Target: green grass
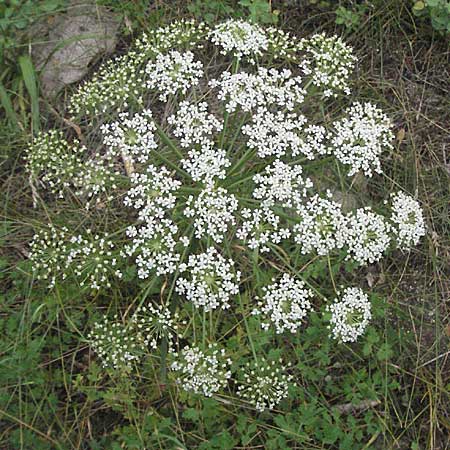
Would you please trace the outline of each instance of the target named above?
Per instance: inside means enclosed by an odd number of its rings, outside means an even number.
[[[295,410],[257,415],[252,411],[234,407],[230,398],[200,400],[175,395],[164,384],[153,390],[105,375],[84,339],[92,322],[111,305],[130,301],[127,291],[113,290],[117,298],[102,298],[101,294],[81,296],[77,284],[62,285],[53,293],[34,281],[27,256],[33,231],[58,217],[60,222],[70,221],[79,206],[66,201],[43,209],[47,199],[36,198],[23,169],[23,148],[40,125],[43,129],[54,122],[62,126],[64,103],[63,95],[53,109],[38,95],[34,70],[26,59],[20,60],[22,87],[15,92],[13,80],[2,80],[0,99],[5,109],[0,131],[1,210],[0,243],[0,448],[10,449],[199,448],[298,448],[355,448],[344,440],[346,435],[364,433],[361,449],[450,449],[449,393],[450,389],[449,349],[450,249],[450,146],[449,52],[445,42],[418,32],[406,1],[389,0],[365,16],[359,28],[345,37],[359,56],[355,95],[378,102],[395,121],[397,137],[395,150],[384,159],[385,176],[358,187],[358,201],[369,196],[383,198],[400,186],[423,201],[429,231],[421,246],[406,255],[399,252],[372,268],[366,280],[378,297],[379,313],[361,352],[347,346],[336,348],[323,339],[321,328],[313,323],[307,336],[298,335],[292,350],[302,362],[302,378],[295,392]],[[274,6],[281,10],[280,23],[302,36],[314,31],[346,32],[335,25],[333,12],[311,8]],[[147,9],[136,9],[135,30],[160,24],[189,13],[184,3],[159,1]],[[100,209],[85,214],[77,223],[96,221],[108,226],[106,211]],[[140,375],[151,384],[160,375],[150,362]],[[153,283],[147,286],[146,296],[156,295],[169,287]],[[256,325],[251,322],[239,325],[244,331]],[[243,342],[236,338],[232,343],[237,349]]]

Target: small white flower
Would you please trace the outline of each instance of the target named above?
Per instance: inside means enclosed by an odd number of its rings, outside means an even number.
[[[244,220],[236,232],[236,237],[246,242],[247,245],[251,250],[258,249],[262,252],[266,252],[270,251],[268,244],[278,244],[284,239],[288,239],[291,233],[289,229],[280,227],[280,217],[266,207],[252,209],[245,208],[240,212]]]
[[[138,267],[138,277],[144,279],[151,276],[152,271],[155,271],[157,276],[164,274],[175,272],[180,256],[174,249],[177,243],[175,238],[179,228],[169,219],[162,219],[155,217],[148,217],[146,222],[139,226],[129,226],[126,230],[126,236],[132,239],[132,243],[124,247],[124,255],[130,256],[136,255],[136,264]]]
[[[221,389],[225,387],[231,376],[231,372],[229,369],[231,365],[231,360],[226,358],[224,349],[218,349],[217,345],[210,344],[206,350],[202,351],[199,347],[193,346],[185,346],[181,352],[172,354],[175,360],[170,367],[172,371],[176,372],[177,377],[176,382],[181,386],[183,390],[210,397]]]
[[[267,207],[276,206],[282,206],[288,208],[292,208],[300,205],[307,194],[307,189],[312,188],[312,181],[308,178],[304,179],[302,175],[303,170],[300,165],[295,165],[291,166],[279,160],[275,160],[271,165],[267,165],[263,174],[257,174],[253,177],[256,187],[253,192],[254,199],[262,200],[262,204]]]
[[[350,95],[350,90],[348,84],[349,77],[354,67],[357,58],[353,55],[352,48],[347,45],[337,36],[328,37],[322,33],[300,41],[300,48],[306,50],[308,58],[303,61],[303,68],[306,75],[311,75],[313,84],[323,89],[325,97],[336,96],[339,91],[344,91],[345,94]]]
[[[135,46],[138,54],[144,57],[158,53],[166,53],[167,51],[180,46],[191,48],[197,46],[201,46],[200,41],[204,40],[205,36],[209,30],[207,25],[203,22],[198,22],[194,19],[180,19],[158,28],[152,28],[142,34],[142,35],[137,41]]]
[[[342,297],[335,300],[333,304],[327,306],[327,310],[331,312],[331,318],[329,327],[334,338],[342,342],[355,342],[364,332],[371,318],[371,305],[367,295],[360,289],[355,287],[351,287],[344,290]]]
[[[234,213],[238,207],[238,202],[234,195],[227,192],[223,187],[215,188],[211,186],[207,186],[196,198],[190,195],[187,201],[187,206],[184,211],[185,216],[194,219],[195,236],[198,238],[205,236],[210,236],[215,242],[220,243],[223,239],[229,224],[235,224],[235,218]]]
[[[108,112],[115,112],[122,111],[132,104],[143,105],[143,87],[145,83],[143,80],[143,74],[140,68],[141,61],[141,55],[135,52],[131,52],[115,58],[102,65],[98,72],[92,79],[85,81],[71,97],[69,104],[69,111],[72,116],[84,114],[93,116]]]
[[[139,219],[145,221],[150,217],[162,217],[163,213],[174,208],[176,200],[174,193],[180,188],[181,182],[173,178],[167,168],[163,166],[157,167],[151,164],[147,168],[145,173],[133,173],[130,178],[132,187],[128,191],[124,199],[124,204],[137,210]]]
[[[295,279],[288,274],[283,274],[282,278],[277,282],[273,279],[273,284],[263,288],[264,294],[262,299],[257,298],[258,302],[258,306],[252,313],[255,315],[262,315],[265,321],[261,325],[266,330],[273,325],[278,334],[287,331],[294,333],[300,328],[307,314],[312,308],[310,299],[313,295],[311,290],[305,288],[305,282]]]
[[[181,277],[177,280],[176,287],[178,294],[183,296],[197,308],[203,307],[206,312],[218,308],[226,309],[230,307],[230,301],[231,297],[238,294],[239,290],[239,286],[240,272],[235,272],[233,269],[234,264],[232,260],[227,260],[222,256],[213,247],[209,247],[206,252],[198,255],[190,255],[187,264],[180,264],[180,271],[189,274],[189,278]]]
[[[218,99],[224,102],[226,111],[230,113],[239,108],[247,112],[255,109],[261,107],[269,108],[270,105],[276,105],[289,111],[303,102],[305,92],[301,86],[303,80],[299,77],[293,77],[291,71],[286,69],[280,71],[274,68],[268,69],[260,67],[256,74],[244,72],[233,74],[226,72],[222,73],[220,79],[212,79],[209,83],[210,87],[219,88]]]
[[[180,336],[177,322],[179,318],[178,312],[172,315],[167,305],[160,304],[155,307],[151,302],[138,308],[133,315],[131,319],[131,323],[138,333],[139,339],[144,345],[149,345],[151,349],[156,349],[162,339],[167,339],[170,348],[172,348],[173,340]]]
[[[418,244],[420,240],[426,233],[424,218],[422,209],[417,201],[402,192],[392,194],[392,214],[391,219],[394,224],[393,230],[395,234],[398,245],[401,249],[406,249]]]
[[[301,153],[307,149],[303,147],[304,141],[302,137],[302,132],[307,119],[303,116],[292,113],[284,113],[280,111],[273,113],[262,107],[252,116],[252,122],[242,127],[242,133],[249,137],[247,145],[252,149],[256,149],[259,157],[263,158],[271,156],[281,157],[290,151],[294,156]],[[314,157],[309,151],[304,155],[311,159]]]
[[[65,277],[67,267],[66,262],[70,248],[68,244],[69,238],[68,229],[64,227],[58,230],[50,224],[48,229],[39,231],[34,235],[30,245],[30,251],[29,258],[32,264],[33,271],[36,275],[38,280],[47,280],[49,289],[54,287],[58,276]]]
[[[145,163],[148,159],[152,149],[156,149],[157,145],[154,134],[156,127],[153,121],[151,110],[145,110],[141,113],[131,115],[125,112],[119,114],[119,120],[109,124],[105,124],[101,126],[101,131],[103,135],[103,142],[107,149],[107,157],[112,159],[119,156],[135,159],[141,163]]]
[[[213,145],[212,136],[216,133],[222,131],[222,123],[213,115],[207,112],[208,106],[206,102],[201,102],[197,104],[191,103],[187,101],[180,102],[179,108],[176,114],[170,116],[167,120],[170,125],[174,126],[173,133],[180,141],[182,147],[188,147],[195,144],[204,147],[209,147]]]
[[[378,173],[382,173],[381,164],[379,157],[384,150],[388,150],[393,148],[392,143],[393,137],[391,121],[382,111],[372,104],[355,102],[346,112],[347,116],[340,120],[334,123],[334,130],[330,135],[332,152],[341,163],[351,166],[348,175],[351,176],[361,171],[368,177],[372,177],[374,171]]]
[[[237,394],[255,406],[256,410],[261,412],[267,409],[272,409],[283,399],[287,397],[289,384],[292,380],[292,376],[288,374],[283,373],[283,364],[282,360],[270,362],[264,359],[262,359],[252,364],[247,363],[246,368],[243,374],[244,382],[238,386]]]
[[[357,209],[356,213],[350,214],[347,218],[347,225],[345,233],[345,241],[348,248],[348,259],[353,258],[361,265],[375,262],[380,260],[390,243],[390,238],[389,234],[391,230],[390,226],[381,215],[372,212],[370,207]]]
[[[194,60],[194,54],[189,51],[182,53],[174,50],[165,55],[157,54],[155,62],[149,62],[146,67],[145,71],[147,75],[147,88],[156,90],[160,93],[159,98],[162,101],[166,101],[170,95],[174,95],[179,91],[185,95],[189,88],[198,84],[199,80],[203,75],[203,66],[201,62]]]
[[[77,277],[80,286],[88,285],[92,289],[98,290],[102,288],[107,288],[111,287],[111,278],[121,278],[122,274],[117,268],[117,257],[120,256],[116,252],[114,243],[110,239],[108,234],[101,235],[93,234],[89,229],[85,235],[80,235],[72,236],[69,241],[72,247],[68,254],[65,262],[67,266],[70,266]]]
[[[327,194],[328,198],[322,198],[317,194],[312,197],[305,205],[298,206],[297,211],[299,218],[302,221],[294,226],[294,234],[295,242],[301,246],[300,250],[303,254],[307,254],[313,251],[320,255],[326,255],[335,250],[343,247],[345,240],[345,230],[346,226],[345,219],[342,213],[340,204],[330,199],[332,195],[328,190]]]
[[[224,179],[226,175],[226,168],[230,166],[230,161],[226,156],[226,151],[221,149],[214,148],[208,145],[199,149],[190,150],[187,154],[188,158],[184,158],[180,162],[184,170],[187,171],[194,181],[198,182],[202,182],[208,186],[213,184],[215,178],[220,179]]]
[[[222,54],[232,53],[238,59],[247,56],[250,63],[254,63],[258,56],[262,56],[264,51],[268,49],[268,39],[263,29],[257,25],[244,21],[231,19],[218,25],[210,32],[209,37],[212,43],[220,47]]]
[[[137,341],[130,331],[129,327],[124,324],[115,316],[114,321],[110,321],[106,316],[102,321],[94,323],[93,329],[88,336],[89,341],[92,348],[102,361],[103,367],[109,367],[128,371],[132,369],[133,363],[140,359],[140,352]]]

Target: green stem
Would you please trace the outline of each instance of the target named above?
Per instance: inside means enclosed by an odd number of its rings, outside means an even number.
[[[176,153],[179,158],[183,160],[184,156],[182,152],[174,143],[158,124],[155,124],[157,129],[157,132],[159,136],[163,142],[165,144],[172,150]]]

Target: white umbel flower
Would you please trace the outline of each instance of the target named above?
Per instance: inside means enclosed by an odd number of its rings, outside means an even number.
[[[299,46],[306,51],[308,58],[303,62],[305,74],[311,75],[313,84],[322,89],[325,97],[336,96],[339,91],[342,91],[349,96],[350,92],[348,82],[356,61],[356,57],[353,54],[352,48],[344,43],[339,37],[335,36],[328,37],[323,33],[315,35],[308,39],[302,39]]]
[[[259,157],[263,158],[273,156],[280,158],[289,151],[294,155],[303,153],[303,145],[302,132],[307,119],[303,116],[292,113],[284,113],[280,111],[273,113],[262,107],[252,116],[252,122],[242,127],[242,133],[248,137],[248,147],[252,149],[256,149]],[[312,159],[313,155],[309,153],[304,155]]]
[[[422,210],[419,203],[411,197],[402,192],[398,192],[392,196],[392,214],[391,219],[394,224],[393,230],[399,247],[402,249],[406,249],[418,244],[420,240],[426,233],[425,223]]]
[[[113,321],[105,317],[102,321],[94,323],[93,329],[88,335],[88,339],[92,348],[101,360],[103,367],[110,367],[114,369],[128,371],[132,369],[134,363],[140,359],[140,350],[138,347],[138,342],[130,331],[130,329],[115,316]]]
[[[109,124],[105,124],[101,126],[101,131],[103,135],[103,142],[107,149],[107,157],[112,158],[116,157],[120,155],[125,158],[130,158],[144,164],[148,159],[152,149],[157,149],[157,144],[155,140],[154,132],[156,128],[152,118],[152,114],[150,110],[145,110],[141,113],[131,115],[125,112],[119,114],[119,120]]]
[[[167,168],[163,166],[156,167],[150,164],[144,173],[133,173],[131,177],[131,187],[128,191],[124,199],[124,204],[137,210],[138,211],[139,219],[145,221],[148,217],[159,216],[161,217],[165,211],[173,209],[175,205],[176,199],[174,193],[181,187],[181,182],[173,178]]]
[[[304,255],[315,251],[319,255],[327,255],[334,250],[342,248],[345,241],[345,219],[341,209],[341,205],[331,199],[332,194],[328,190],[327,194],[328,198],[322,198],[317,194],[312,197],[305,205],[300,205],[297,209],[298,217],[302,221],[294,226],[294,236],[295,242],[301,246],[300,250]]]
[[[188,152],[188,158],[184,158],[180,162],[184,170],[186,170],[194,181],[203,183],[206,185],[212,185],[215,178],[220,179],[224,179],[226,175],[226,168],[230,166],[230,161],[226,155],[226,151],[222,149],[217,149],[208,145],[199,149],[193,149]]]
[[[327,306],[327,310],[331,312],[331,316],[329,328],[331,329],[331,335],[336,339],[342,342],[355,342],[364,332],[371,319],[371,305],[367,295],[359,288],[351,287],[344,290],[342,297],[335,300],[333,304]]]
[[[392,124],[390,120],[381,110],[371,103],[363,103],[355,102],[346,112],[347,116],[340,120],[334,123],[334,130],[330,135],[332,152],[341,163],[351,167],[347,175],[351,176],[361,171],[368,177],[372,177],[373,172],[382,173],[380,156],[384,150],[388,150],[393,148],[392,141],[394,137],[392,131]]]
[[[71,247],[68,242],[69,238],[68,230],[65,226],[58,231],[54,226],[50,225],[48,229],[39,231],[34,235],[30,245],[30,251],[29,258],[32,264],[33,270],[38,280],[47,280],[49,289],[54,287],[58,276],[65,279],[67,266],[66,261]]]
[[[233,112],[238,108],[247,112],[263,106],[267,108],[271,105],[275,105],[284,109],[292,110],[303,102],[305,92],[302,87],[302,79],[299,77],[293,77],[291,71],[287,69],[282,70],[272,69],[261,68],[255,73],[239,72],[235,74],[228,72],[223,72],[219,79],[212,79],[209,83],[210,87],[219,88],[218,99],[224,102],[226,111]]]
[[[284,239],[288,239],[291,234],[289,228],[280,226],[280,217],[267,207],[253,209],[245,208],[240,212],[244,220],[236,232],[236,237],[244,241],[249,248],[253,250],[258,249],[262,252],[270,252],[269,244],[278,244]]]
[[[189,51],[182,53],[174,50],[165,55],[158,54],[155,62],[152,61],[147,64],[145,71],[147,75],[147,88],[154,89],[160,93],[159,98],[162,101],[166,101],[170,95],[175,95],[178,91],[185,95],[189,88],[198,84],[199,80],[203,75],[203,66],[201,62],[194,60],[194,54]]]
[[[184,101],[180,103],[178,111],[167,119],[168,123],[174,127],[172,131],[175,137],[179,138],[182,147],[188,147],[192,145],[199,145],[202,147],[209,147],[213,145],[213,135],[221,131],[223,124],[213,115],[208,113],[208,106],[206,102],[201,102],[197,104]]]
[[[391,230],[390,226],[382,216],[371,211],[370,207],[358,209],[355,213],[351,214],[347,217],[347,225],[345,233],[345,241],[348,248],[348,259],[352,258],[362,265],[372,263],[379,261],[390,244],[391,239],[389,234]]]
[[[189,196],[184,213],[186,217],[193,218],[194,222],[195,234],[197,238],[208,236],[218,243],[222,242],[229,225],[235,223],[235,218],[234,213],[238,207],[238,202],[236,198],[233,194],[229,194],[227,190],[221,187],[215,188],[212,186],[207,186],[196,198]]]
[[[93,234],[89,229],[85,235],[71,236],[70,243],[72,247],[66,259],[66,265],[72,267],[75,274],[81,287],[88,286],[92,289],[98,290],[102,288],[107,288],[111,287],[111,278],[122,278],[122,273],[117,268],[118,263],[117,259],[118,255],[114,244],[110,239],[108,234],[101,235],[95,234]]]
[[[210,344],[207,349],[203,351],[198,346],[186,346],[178,353],[173,354],[175,360],[170,367],[177,377],[176,382],[183,390],[210,397],[226,386],[231,376],[231,372],[229,369],[231,365],[231,360],[226,358],[225,349],[219,349],[216,345]]]
[[[247,363],[243,376],[243,382],[238,387],[237,394],[255,406],[256,410],[261,412],[267,409],[272,409],[283,399],[287,397],[289,384],[292,380],[292,376],[283,372],[284,365],[282,360],[268,362],[264,358],[252,364]]]
[[[172,348],[174,339],[181,336],[179,332],[178,322],[179,318],[178,313],[171,314],[168,305],[160,304],[156,306],[151,303],[139,307],[132,316],[131,321],[138,334],[140,339],[144,345],[148,345],[152,350],[156,349],[162,339],[167,339],[170,348]]]
[[[252,313],[255,315],[261,315],[264,321],[261,325],[266,330],[274,325],[277,335],[286,331],[294,333],[301,327],[307,314],[312,308],[310,300],[313,295],[312,291],[306,288],[303,281],[295,279],[288,274],[283,274],[282,278],[278,281],[272,278],[273,284],[263,288],[264,294],[262,299],[257,298],[258,302],[258,306]]]
[[[132,239],[132,243],[124,248],[124,254],[128,256],[136,255],[136,264],[138,268],[138,277],[144,279],[149,278],[154,270],[157,276],[175,272],[180,256],[175,250],[177,243],[175,239],[179,228],[169,219],[160,219],[156,217],[148,217],[146,222],[139,226],[129,226],[126,230],[127,237]]]
[[[206,252],[198,255],[190,255],[187,264],[180,264],[180,271],[187,274],[177,280],[176,287],[178,294],[183,296],[197,308],[203,307],[205,311],[209,311],[218,308],[226,309],[230,307],[230,303],[231,297],[238,294],[239,290],[239,286],[240,272],[233,269],[234,263],[231,259],[227,260],[212,247],[209,247]],[[189,273],[189,277],[185,276]]]
[[[289,165],[279,160],[275,160],[272,164],[266,166],[264,173],[257,174],[252,178],[256,185],[253,193],[253,197],[262,201],[263,205],[268,207],[275,206],[282,206],[288,208],[292,208],[300,205],[307,194],[307,189],[312,188],[312,181],[308,178],[304,179],[302,175],[303,170],[300,165]]]
[[[224,55],[231,53],[238,59],[246,57],[250,63],[255,63],[257,56],[262,56],[264,51],[268,49],[268,39],[263,29],[257,25],[244,21],[231,19],[218,25],[210,32],[209,37],[212,43],[221,48],[220,52]]]

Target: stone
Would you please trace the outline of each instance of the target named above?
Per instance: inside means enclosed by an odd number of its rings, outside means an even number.
[[[117,43],[119,23],[116,15],[103,7],[99,7],[94,4],[82,4],[78,1],[71,1],[65,13],[54,16],[53,21],[48,21],[45,28],[42,23],[36,28],[40,31],[39,41],[46,43],[32,45],[32,56],[35,66],[40,73],[41,89],[45,96],[53,98],[67,85],[80,81],[88,72],[90,64],[102,55],[114,52]]]

